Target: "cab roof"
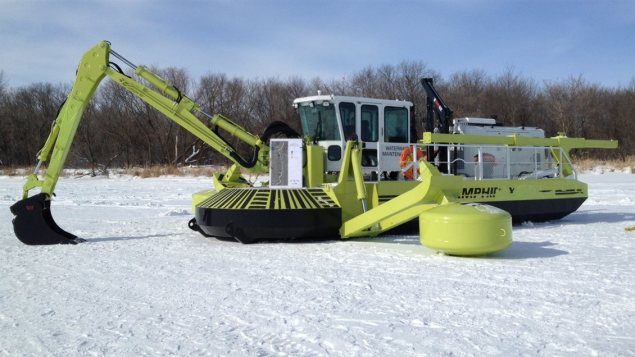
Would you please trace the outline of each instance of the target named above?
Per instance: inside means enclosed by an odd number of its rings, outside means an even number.
[[[381,99],[365,97],[346,96],[330,95],[318,95],[314,96],[310,96],[298,98],[293,101],[293,105],[297,105],[301,103],[314,102],[322,102],[327,101],[335,103],[344,102],[350,102],[358,104],[374,104],[386,106],[407,107],[412,107],[413,103],[409,101],[401,100],[395,100]]]

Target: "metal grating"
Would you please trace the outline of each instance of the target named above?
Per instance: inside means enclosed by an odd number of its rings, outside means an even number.
[[[205,208],[226,209],[314,209],[338,207],[334,201],[321,189],[283,189],[233,188],[225,188],[202,202],[199,207]]]

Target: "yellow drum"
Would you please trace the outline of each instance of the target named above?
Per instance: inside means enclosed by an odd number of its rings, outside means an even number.
[[[484,255],[500,251],[510,246],[512,242],[512,224],[511,215],[507,212],[492,206],[474,203],[465,204],[452,203],[442,205],[426,211],[419,216],[420,235],[420,242],[425,246],[449,255],[468,256]]]

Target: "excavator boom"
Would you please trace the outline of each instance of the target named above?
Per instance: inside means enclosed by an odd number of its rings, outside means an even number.
[[[203,112],[199,106],[172,85],[143,66],[136,66],[112,49],[109,42],[102,41],[85,53],[79,64],[75,81],[53,124],[51,131],[44,145],[37,155],[38,163],[33,174],[29,175],[23,189],[23,197],[10,208],[15,217],[13,218],[14,231],[19,240],[28,245],[40,245],[66,243],[77,243],[84,240],[61,229],[54,221],[51,213],[50,202],[70,149],[83,113],[93,97],[101,81],[107,77],[151,106],[232,161],[235,165],[229,172],[240,172],[236,169],[241,167],[257,173],[268,172],[268,145],[260,137],[252,134],[222,115],[211,115]],[[245,159],[222,137],[216,131],[209,128],[199,117],[207,119],[212,126],[219,128],[242,141],[253,148],[253,156]],[[151,84],[151,87],[125,74],[118,65],[110,61],[111,55],[133,69],[136,75]],[[29,197],[30,191],[38,187],[41,192]],[[46,167],[41,178],[37,175],[45,162]],[[238,174],[227,175],[227,180],[237,179]]]

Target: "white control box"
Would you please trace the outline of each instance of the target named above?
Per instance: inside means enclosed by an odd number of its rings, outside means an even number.
[[[303,184],[302,174],[303,160],[303,139],[270,139],[269,168],[269,186],[273,188],[301,188]]]

